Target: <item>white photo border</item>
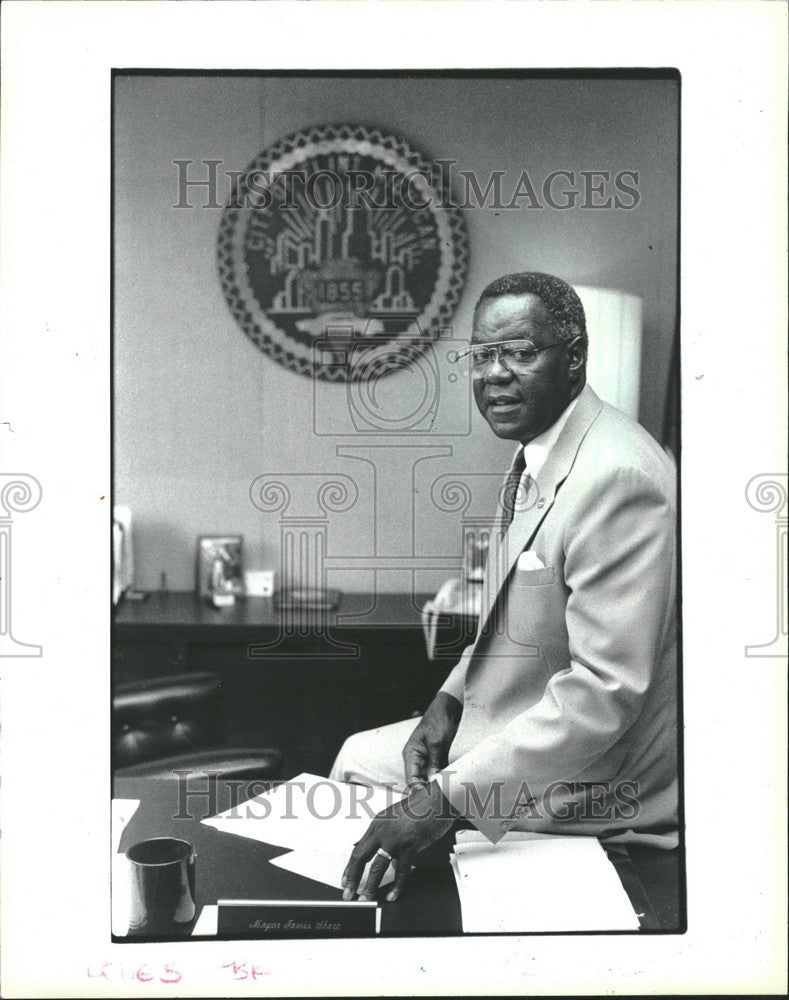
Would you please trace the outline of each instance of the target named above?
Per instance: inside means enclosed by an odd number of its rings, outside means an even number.
[[[42,485],[42,501],[14,529],[14,628],[19,637],[41,646],[42,656],[6,659],[2,671],[2,993],[8,997],[273,995],[779,993],[785,989],[785,750],[786,659],[745,655],[774,629],[776,557],[773,516],[749,504],[745,487],[755,477],[785,471],[786,257],[786,7],[780,3],[644,3],[155,3],[17,3],[4,5],[2,40],[2,310],[3,470],[30,474]],[[108,830],[110,386],[110,91],[112,68],[302,69],[442,68],[671,67],[681,71],[683,93],[681,216],[685,798],[689,929],[684,936],[475,938],[472,962],[462,939],[232,943],[116,944],[110,943]]]

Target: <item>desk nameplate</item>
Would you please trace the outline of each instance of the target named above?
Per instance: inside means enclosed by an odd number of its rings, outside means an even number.
[[[330,901],[274,900],[218,900],[217,934],[260,938],[281,937],[286,938],[309,937],[365,937],[380,933],[381,912],[377,903],[369,901],[334,902]]]

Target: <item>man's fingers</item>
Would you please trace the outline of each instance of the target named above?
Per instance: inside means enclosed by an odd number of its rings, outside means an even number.
[[[377,848],[376,844],[363,838],[354,848],[343,874],[341,882],[344,891],[343,896],[344,900],[352,899],[356,892],[368,860],[373,856]]]
[[[405,768],[406,785],[416,782],[427,780],[427,769],[428,757],[426,747],[422,744],[410,744],[405,747],[403,755]]]
[[[436,743],[429,746],[429,762],[427,770],[427,776],[429,780],[438,772],[442,770],[447,766],[448,760],[448,748],[442,743]]]
[[[400,860],[395,862],[395,878],[386,896],[387,901],[392,902],[396,901],[400,896],[407,881],[413,871],[413,867],[408,860]]]
[[[382,853],[380,849],[374,857],[369,869],[364,885],[360,890],[359,894],[361,900],[372,900],[380,885],[381,881],[391,862],[391,857],[387,854]]]

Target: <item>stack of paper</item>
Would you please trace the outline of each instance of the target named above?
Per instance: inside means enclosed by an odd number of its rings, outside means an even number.
[[[292,852],[271,860],[274,865],[337,888],[341,888],[341,878],[355,843],[363,836],[375,815],[402,798],[402,794],[383,787],[373,788],[334,781],[304,772],[269,791],[202,822],[224,832],[246,837],[277,846],[290,848]],[[385,885],[394,878],[391,866],[380,884]]]
[[[475,831],[465,831],[458,836],[454,853],[450,857],[459,892],[464,931],[481,933],[639,930],[639,922],[616,872],[596,838],[511,833],[494,846]]]

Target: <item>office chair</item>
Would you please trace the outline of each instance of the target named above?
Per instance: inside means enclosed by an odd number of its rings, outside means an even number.
[[[175,770],[220,772],[223,779],[259,780],[272,781],[282,777],[282,752],[277,748],[237,747],[229,745],[223,710],[220,678],[209,672],[160,677],[118,685],[113,696],[112,742],[114,776],[119,777],[172,777]]]

